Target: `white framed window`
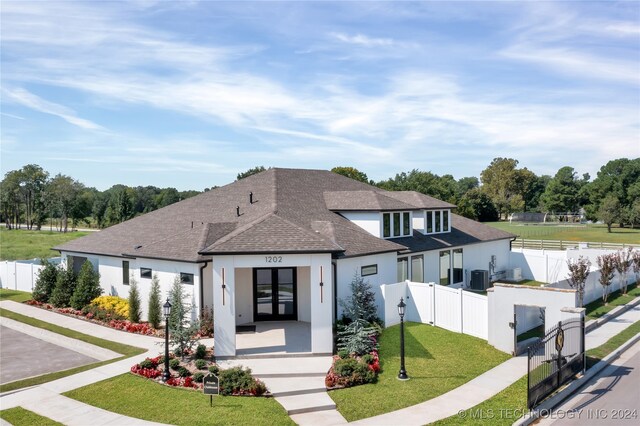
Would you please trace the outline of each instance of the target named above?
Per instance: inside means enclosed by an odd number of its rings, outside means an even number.
[[[463,283],[464,281],[463,252],[462,247],[457,249],[440,251],[439,256],[439,265],[440,269],[439,278],[440,285],[447,285]]]
[[[414,282],[420,282],[420,283],[424,282],[424,256],[422,255],[411,256],[411,281]]]
[[[382,213],[382,234],[383,238],[393,238],[409,236],[412,234],[412,214],[408,210],[403,212],[396,212]]]
[[[398,282],[404,281],[408,279],[409,271],[409,264],[407,256],[402,258],[398,258],[397,263],[397,278]]]
[[[451,231],[451,215],[449,210],[430,210],[425,212],[425,223],[424,232],[425,234],[444,233]]]

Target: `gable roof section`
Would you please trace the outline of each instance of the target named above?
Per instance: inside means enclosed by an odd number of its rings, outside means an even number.
[[[390,191],[385,193],[387,196],[413,206],[420,209],[452,209],[457,206],[427,195],[414,191]]]
[[[378,190],[366,190],[364,191],[330,191],[324,192],[324,198],[327,209],[334,211],[382,211],[405,210],[415,210],[420,208],[389,196],[387,192],[383,193]]]

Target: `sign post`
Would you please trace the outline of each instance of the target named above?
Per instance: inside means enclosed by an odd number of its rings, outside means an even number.
[[[213,402],[213,395],[219,395],[219,378],[213,374],[209,374],[203,378],[203,391],[204,395],[210,395],[210,405],[212,408]]]

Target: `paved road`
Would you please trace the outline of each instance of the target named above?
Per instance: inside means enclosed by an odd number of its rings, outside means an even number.
[[[96,359],[28,335],[0,325],[0,383],[6,383],[25,378],[68,369],[78,366],[89,364],[97,361]]]
[[[636,343],[615,362],[589,381],[587,386],[560,406],[547,418],[540,421],[538,425],[615,425],[640,424],[640,343]]]

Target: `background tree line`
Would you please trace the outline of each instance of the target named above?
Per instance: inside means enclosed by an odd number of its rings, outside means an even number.
[[[331,171],[388,190],[411,190],[420,192],[457,205],[457,214],[480,221],[494,221],[508,218],[509,214],[517,212],[575,213],[583,211],[588,220],[601,220],[609,226],[615,223],[625,226],[640,225],[640,158],[632,159],[623,158],[610,161],[601,167],[594,180],[587,174],[580,175],[570,166],[561,167],[554,176],[538,175],[524,167],[519,169],[519,161],[511,158],[496,158],[480,173],[480,178],[472,176],[456,179],[451,175],[440,175],[415,169],[378,182],[369,179],[365,173],[353,167],[335,167]],[[24,224],[30,229],[40,229],[47,221],[55,222],[57,230],[67,231],[70,219],[73,227],[84,223],[102,228],[122,222],[138,215],[158,209],[200,193],[200,191],[178,191],[174,188],[160,188],[153,186],[136,186],[115,185],[104,191],[88,187],[68,176],[58,174],[52,177],[38,165],[31,164],[6,173],[0,185],[0,218],[9,228]],[[237,175],[238,180],[265,170],[265,166],[257,166]]]

